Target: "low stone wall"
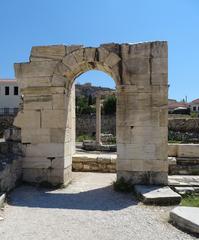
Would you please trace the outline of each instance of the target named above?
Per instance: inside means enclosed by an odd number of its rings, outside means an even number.
[[[14,188],[18,183],[21,179],[22,175],[22,159],[21,161],[23,154],[22,147],[21,143],[11,142],[0,142],[0,192],[6,192]]]
[[[91,136],[95,134],[96,130],[96,117],[95,115],[91,115],[86,114],[77,116],[76,117],[76,136],[85,135],[89,135]],[[114,135],[116,135],[116,116],[114,115],[102,115],[101,117],[102,133],[110,133]]]
[[[168,144],[168,156],[180,157],[195,158],[199,158],[199,144]]]
[[[117,156],[115,155],[116,156],[109,155],[111,156],[105,155],[101,155],[101,156],[97,154],[87,154],[89,155],[83,154],[76,154],[74,155],[73,156],[72,163],[72,167],[73,171],[86,172],[98,172],[111,173],[115,173],[116,171],[116,160]]]
[[[168,126],[169,130],[176,132],[184,132],[199,133],[199,118],[188,118],[184,119],[169,119]]]

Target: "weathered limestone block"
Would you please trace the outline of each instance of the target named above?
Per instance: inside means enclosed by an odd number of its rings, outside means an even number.
[[[72,176],[71,165],[70,167],[64,168],[44,169],[46,168],[23,168],[23,180],[27,182],[38,183],[48,182],[52,184],[53,185],[59,185],[62,183],[68,184],[71,180]]]
[[[31,61],[35,61],[49,59],[54,59],[58,60],[63,58],[66,53],[66,50],[64,45],[53,45],[49,46],[42,46],[32,47],[31,51],[30,60]]]
[[[46,156],[28,157],[28,156],[23,159],[23,168],[29,169],[27,168],[34,169],[32,168],[41,169],[55,169],[60,168],[60,169],[65,167],[65,162],[64,157],[44,157]]]
[[[63,143],[65,141],[66,135],[65,133],[66,129],[62,128],[50,128],[50,142],[55,143]],[[66,138],[69,139],[69,137]]]
[[[38,144],[33,144],[27,145],[25,155],[26,153],[26,157],[44,157],[48,158],[49,157],[60,157],[64,155],[64,144],[58,143],[40,143]]]
[[[159,126],[162,127],[167,127],[168,125],[168,109],[166,108],[162,108],[159,113]]]
[[[151,111],[150,109],[142,110],[134,110],[136,111],[123,109],[118,110],[119,114],[124,117],[121,117],[117,116],[118,127],[119,126],[125,126],[137,127],[141,126],[146,127],[158,127],[160,126],[159,119],[159,112],[157,111]]]
[[[165,41],[154,41],[156,42],[152,42],[150,43],[151,47],[151,53],[152,57],[163,58],[168,58],[168,49],[167,42]]]
[[[41,113],[41,124],[42,128],[65,128],[66,126],[66,111],[64,110],[60,110],[55,109],[51,110],[42,110]]]
[[[149,144],[145,145],[143,141],[143,144],[117,144],[117,146],[118,158],[121,159],[128,160],[133,158],[132,162],[134,159],[139,160],[155,160],[153,159],[163,160],[167,159],[167,155],[166,153],[167,147],[164,151],[164,149],[158,149],[164,144]],[[166,154],[166,159],[165,157]]]
[[[84,52],[86,51],[82,48],[83,49],[79,49],[73,52],[72,54],[75,58],[77,63],[81,64],[85,61],[84,56]]]
[[[42,86],[44,87],[34,87],[23,89],[21,90],[21,94],[23,94],[25,96],[30,96],[37,97],[35,96],[39,97],[40,95],[40,97],[49,95],[54,94],[64,94],[66,90],[64,87],[51,87],[45,86],[47,87]]]
[[[17,113],[17,116],[14,121],[14,126],[21,128],[35,128],[37,129],[41,127],[41,112],[38,110],[25,110],[27,111]]]
[[[38,128],[23,128],[22,127],[21,132],[22,143],[30,143],[34,144],[41,143],[49,143],[51,142],[50,133],[50,129]]]
[[[103,44],[100,44],[100,48],[98,49],[105,48],[107,50],[115,53],[118,54],[119,52],[120,46],[121,48],[124,44],[121,45],[117,43],[107,43]]]
[[[166,73],[152,73],[151,76],[151,84],[154,85],[159,85],[168,86],[168,74]]]
[[[167,185],[168,183],[168,172],[158,171],[159,172],[149,171],[123,171],[119,169],[117,169],[117,179],[120,179],[122,176],[126,181],[130,180],[134,184],[138,184],[155,185]]]
[[[53,76],[51,81],[51,85],[54,87],[59,87],[59,86],[63,87],[67,85],[67,81],[68,82],[66,77],[60,75],[56,75],[60,72],[57,70],[57,74],[53,74]],[[64,64],[58,64],[59,68],[60,66],[61,65],[63,66]]]
[[[154,107],[167,108],[168,102],[168,88],[165,86],[161,86],[153,85],[152,88],[152,106]]]
[[[82,48],[84,46],[82,45],[68,45],[70,46],[65,46],[66,50],[66,53],[67,55],[77,50]]]
[[[124,64],[126,72],[125,73],[130,75],[135,74],[148,74],[150,71],[149,59],[145,58],[139,58],[133,57],[135,58],[131,58],[127,60],[126,60]]]
[[[113,53],[110,53],[107,57],[104,62],[106,64],[110,67],[112,68],[112,67],[118,63],[121,59],[119,56]]]
[[[15,74],[17,79],[23,79],[30,77],[44,77],[52,76],[53,73],[58,61],[51,60],[53,61],[45,61],[35,62],[16,64],[14,65],[15,69]],[[22,81],[24,80],[20,80]]]
[[[94,62],[95,60],[96,48],[85,48],[84,58],[86,62]]]
[[[107,59],[108,55],[109,55],[109,51],[108,51],[104,48],[103,47],[98,49],[99,58],[99,62],[100,62],[104,63],[105,59]]]
[[[199,145],[197,144],[179,144],[178,147],[177,156],[180,157],[199,157]]]
[[[29,96],[25,95],[23,99],[23,109],[26,110],[34,110],[49,109],[53,109],[53,99],[52,95],[35,96]]]
[[[130,56],[137,57],[142,57],[149,58],[151,53],[151,44],[149,43],[139,43],[141,44],[137,43],[139,44],[131,44],[129,45],[129,49],[126,49],[126,53],[125,54],[126,58],[129,56],[126,54],[130,54]]]
[[[128,171],[143,171],[143,169],[146,171],[152,171],[157,172],[161,171],[166,172],[168,171],[168,162],[163,160],[143,160],[145,161],[139,160],[118,160],[116,165],[119,170]]]
[[[66,101],[67,103],[67,98],[65,94],[53,94],[52,97],[52,108],[54,109],[61,110],[65,109]]]
[[[178,144],[168,144],[168,156],[173,156],[173,157],[177,156],[178,148]]]
[[[72,69],[78,68],[78,65],[76,60],[73,54],[71,54],[66,56],[65,56],[62,61],[64,62],[62,63],[72,71],[74,70]]]
[[[168,70],[168,63],[167,58],[153,58],[151,64],[152,64],[151,69],[152,67],[151,71],[152,73],[167,74]]]

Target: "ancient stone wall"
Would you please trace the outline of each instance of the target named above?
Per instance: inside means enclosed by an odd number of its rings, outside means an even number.
[[[81,114],[83,115],[76,116],[76,136],[85,135],[83,134],[87,135],[92,136],[94,132],[95,135],[96,129],[96,117],[95,115]],[[114,135],[115,137],[116,133],[116,116],[114,115],[102,115],[101,117],[101,121],[102,133],[110,133]]]
[[[169,119],[168,126],[169,130],[176,132],[188,132],[199,133],[199,118],[186,118],[182,119]]]
[[[35,182],[48,181],[54,184],[66,183],[71,180],[71,174],[72,156],[74,152],[75,140],[75,122],[74,107],[75,101],[73,88],[75,79],[81,74],[92,69],[103,71],[111,76],[116,83],[117,103],[116,130],[117,134],[117,178],[131,179],[134,184],[167,184],[168,178],[167,145],[168,119],[168,70],[167,41],[157,41],[134,44],[102,44],[98,48],[78,46],[67,46],[61,45],[33,47],[30,54],[30,62],[15,64],[15,73],[21,92],[24,96],[23,101],[23,108],[16,117],[14,124],[22,129],[22,144],[28,144],[23,162],[23,176],[26,181]]]
[[[87,154],[89,155],[83,154],[85,155],[80,154],[76,154],[73,156],[72,163],[72,167],[73,171],[86,172],[98,172],[111,173],[115,173],[116,171],[116,160],[117,156],[109,156],[103,157],[96,154]]]

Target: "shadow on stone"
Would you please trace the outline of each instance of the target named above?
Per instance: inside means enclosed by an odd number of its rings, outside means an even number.
[[[124,194],[113,191],[113,186],[104,187],[86,191],[74,193],[72,192],[65,192],[61,190],[55,191],[50,191],[42,188],[40,189],[30,186],[21,186],[13,191],[10,195],[8,204],[18,206],[24,207],[39,208],[54,208],[67,209],[90,210],[111,211],[115,210],[116,211],[126,208],[130,206],[135,205],[138,203],[134,198],[133,200],[132,194]]]

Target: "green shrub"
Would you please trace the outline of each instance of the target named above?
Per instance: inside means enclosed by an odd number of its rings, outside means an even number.
[[[114,182],[113,186],[115,191],[121,192],[125,192],[128,193],[133,191],[132,183],[131,180],[126,181],[122,176],[120,179]]]
[[[87,135],[81,135],[77,137],[76,140],[78,142],[83,142],[85,140],[93,140],[95,139],[91,136]]]
[[[191,118],[198,118],[199,116],[199,114],[196,112],[191,112]]]
[[[199,195],[191,194],[192,195],[188,195],[184,196],[182,200],[180,205],[185,206],[195,207],[199,207]]]

